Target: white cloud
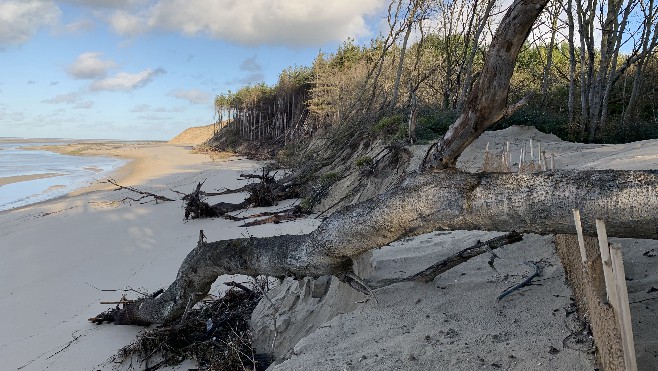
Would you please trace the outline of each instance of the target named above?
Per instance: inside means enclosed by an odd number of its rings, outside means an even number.
[[[105,90],[110,91],[131,91],[144,86],[151,82],[158,75],[165,73],[165,69],[159,68],[153,70],[149,68],[143,71],[136,73],[130,73],[122,72],[110,77],[98,80],[91,84],[90,90],[95,91]]]
[[[233,84],[248,85],[264,81],[265,76],[262,70],[262,66],[257,61],[257,56],[255,55],[252,57],[247,59],[242,62],[239,68],[242,71],[248,73],[244,77],[235,79],[228,82],[229,84]]]
[[[132,35],[151,29],[162,29],[181,33],[191,36],[202,35],[247,44],[315,45],[330,41],[343,40],[349,37],[370,36],[370,31],[366,23],[365,17],[374,14],[384,6],[386,2],[382,0],[336,0],[332,1],[320,0],[258,0],[246,1],[224,0],[159,0],[149,8],[144,8],[137,12],[128,13],[122,10],[116,12],[111,18],[110,23],[118,33]]]
[[[147,112],[155,112],[159,113],[170,112],[181,112],[185,111],[185,107],[173,107],[169,108],[161,107],[152,107],[151,105],[147,104],[139,104],[130,109],[130,112],[140,113]]]
[[[73,92],[75,93],[71,93],[61,94],[56,96],[50,99],[44,100],[43,99],[42,103],[55,104],[60,104],[64,103],[71,104],[76,103],[80,100],[80,95],[81,94]]]
[[[81,20],[74,21],[66,24],[60,25],[56,28],[56,32],[60,34],[79,34],[88,32],[92,31],[95,27],[95,23],[90,19],[79,19]]]
[[[196,104],[211,104],[211,98],[209,93],[195,89],[191,89],[189,90],[177,90],[170,93],[169,95],[179,99],[186,100],[191,103]]]
[[[109,69],[117,67],[117,64],[111,60],[101,60],[102,53],[98,52],[87,52],[78,56],[76,60],[68,69],[68,73],[73,77],[77,79],[92,79],[104,77]]]
[[[96,9],[119,8],[132,7],[149,2],[146,0],[59,0],[60,2],[72,4],[86,7]]]
[[[80,109],[89,109],[93,107],[94,103],[93,101],[84,101],[76,104],[73,108]]]
[[[135,106],[129,111],[132,112],[147,112],[152,110],[151,106],[148,104],[140,104]]]
[[[147,31],[148,27],[142,18],[138,16],[133,13],[122,10],[118,10],[111,15],[108,21],[115,31],[122,35],[136,35]]]
[[[0,2],[0,44],[20,44],[30,39],[41,28],[45,26],[54,25],[58,20],[61,14],[61,10],[51,1],[30,0],[11,0]]]

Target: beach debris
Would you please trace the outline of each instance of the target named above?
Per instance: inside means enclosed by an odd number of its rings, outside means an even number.
[[[261,169],[261,174],[240,174],[241,179],[257,179],[261,180],[236,189],[228,189],[218,192],[206,192],[201,189],[205,182],[199,182],[193,192],[183,196],[185,215],[185,220],[206,218],[221,217],[234,221],[240,221],[248,219],[264,218],[243,223],[240,227],[247,227],[271,223],[275,224],[303,217],[311,211],[307,204],[298,204],[286,209],[272,212],[263,212],[246,216],[238,216],[229,214],[236,211],[245,210],[251,207],[270,207],[285,199],[298,198],[300,194],[298,189],[300,184],[283,180],[276,180],[276,173],[271,174],[271,169],[266,166]],[[249,194],[241,203],[220,202],[212,205],[206,201],[207,197],[244,192]]]
[[[264,370],[273,362],[269,354],[257,354],[252,346],[252,336],[249,326],[251,314],[262,295],[259,291],[237,282],[229,282],[230,289],[220,298],[201,302],[193,307],[183,319],[164,324],[154,329],[148,330],[140,334],[135,342],[123,348],[113,357],[115,364],[132,364],[136,361],[144,365],[149,365],[147,369],[152,370],[179,365],[185,360],[194,360],[200,369],[224,370],[243,369]]]
[[[483,242],[478,240],[474,245],[455,254],[410,277],[406,280],[412,281],[431,282],[436,276],[449,270],[460,264],[465,262],[476,256],[489,252],[492,255],[487,264],[494,269],[493,262],[496,256],[493,250],[501,247],[521,241],[523,237],[520,233],[513,231],[512,232],[499,236]]]
[[[529,276],[521,282],[509,288],[501,293],[497,298],[497,300],[501,300],[513,292],[517,290],[526,286],[530,285],[532,281],[535,277],[539,276],[541,272],[541,268],[537,263],[531,262],[524,262],[524,264],[534,268],[534,272]]]
[[[117,181],[112,178],[108,178],[104,183],[108,183],[113,185],[117,187],[116,191],[117,190],[126,190],[142,195],[142,196],[136,199],[130,197],[126,197],[119,202],[131,201],[136,202],[143,204],[154,200],[156,204],[161,202],[176,201],[165,196],[159,195],[153,193],[140,190],[133,187],[120,185]],[[153,197],[153,200],[148,199]]]

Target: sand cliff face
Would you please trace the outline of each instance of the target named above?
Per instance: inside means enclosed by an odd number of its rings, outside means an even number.
[[[213,136],[214,130],[214,123],[209,125],[203,126],[191,127],[185,130],[173,138],[168,142],[171,144],[179,144],[198,145],[202,144],[207,141]]]

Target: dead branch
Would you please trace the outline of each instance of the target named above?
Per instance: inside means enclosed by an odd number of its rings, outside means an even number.
[[[531,262],[524,262],[525,264],[530,266],[534,268],[534,273],[533,273],[521,282],[509,288],[502,293],[497,297],[497,300],[501,300],[513,292],[519,289],[529,285],[535,277],[539,276],[541,272],[541,269],[538,264]]]
[[[117,187],[116,191],[117,190],[126,190],[142,195],[142,197],[135,199],[128,197],[124,198],[122,201],[130,200],[136,202],[142,202],[142,200],[152,197],[157,204],[158,202],[175,201],[165,196],[159,195],[149,192],[139,190],[133,187],[127,186],[123,186],[119,184],[112,178],[108,178],[106,182],[113,185]]]
[[[444,260],[435,264],[428,268],[408,278],[409,281],[430,282],[440,274],[445,272],[475,257],[501,247],[521,241],[524,237],[519,233],[513,231],[509,233],[489,240],[484,242],[479,241],[473,246],[463,250]]]
[[[405,277],[370,283],[370,287],[381,287],[395,283],[407,281],[412,281],[428,283],[434,280],[438,275],[443,273],[475,257],[501,247],[521,241],[524,237],[519,233],[513,231],[507,234],[493,238],[484,242],[479,241],[471,247],[464,249],[410,277]]]

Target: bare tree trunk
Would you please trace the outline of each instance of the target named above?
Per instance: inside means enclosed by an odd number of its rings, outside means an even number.
[[[349,281],[353,259],[365,252],[402,238],[438,230],[480,230],[511,231],[548,234],[574,234],[572,208],[580,208],[585,234],[595,234],[595,219],[606,220],[609,236],[658,239],[658,215],[658,171],[615,171],[611,170],[530,174],[463,173],[454,171],[444,171],[420,175],[410,179],[401,187],[378,197],[344,209],[332,215],[310,234],[294,236],[290,235],[261,238],[246,238],[208,243],[200,241],[182,263],[176,279],[164,293],[154,298],[146,298],[126,306],[117,316],[117,324],[159,323],[169,321],[181,315],[185,309],[204,297],[217,277],[224,274],[283,276],[309,276],[334,275]]]
[[[510,7],[499,26],[490,45],[482,72],[478,82],[471,93],[462,113],[450,127],[448,131],[432,150],[431,156],[427,156],[424,166],[435,168],[447,168],[454,167],[457,159],[464,149],[491,125],[512,112],[517,107],[507,107],[507,101],[510,81],[518,54],[535,21],[549,0],[517,0]]]
[[[567,0],[567,6],[566,10],[568,19],[568,44],[570,68],[569,71],[569,81],[568,104],[568,121],[570,125],[574,123],[575,114],[574,110],[575,80],[576,64],[574,40],[575,26],[573,16],[573,0]]]
[[[541,92],[543,99],[545,102],[551,80],[551,72],[553,61],[553,53],[555,46],[558,22],[560,13],[562,8],[562,4],[556,1],[552,6],[549,13],[549,19],[551,26],[551,34],[549,44],[547,49],[546,62],[542,76],[542,83]]]
[[[492,9],[496,2],[495,0],[487,0],[487,4],[481,19],[478,20],[477,27],[472,40],[472,46],[470,50],[468,50],[468,56],[464,64],[466,74],[463,82],[461,86],[461,91],[458,100],[456,108],[458,111],[462,111],[466,103],[466,98],[471,87],[471,85],[474,79],[473,70],[473,65],[482,33],[489,19]],[[527,34],[525,34],[523,41],[527,38]],[[475,12],[478,10],[474,7],[473,11]],[[543,3],[545,4],[549,1],[547,0]],[[516,56],[514,56],[514,60],[516,60]]]
[[[392,96],[389,108],[394,109],[397,103],[399,91],[400,81],[402,73],[408,40],[410,36],[413,27],[416,8],[415,3],[412,10],[411,8],[408,16],[405,33],[402,46],[400,52],[400,58],[398,63],[394,85],[393,89]]]

